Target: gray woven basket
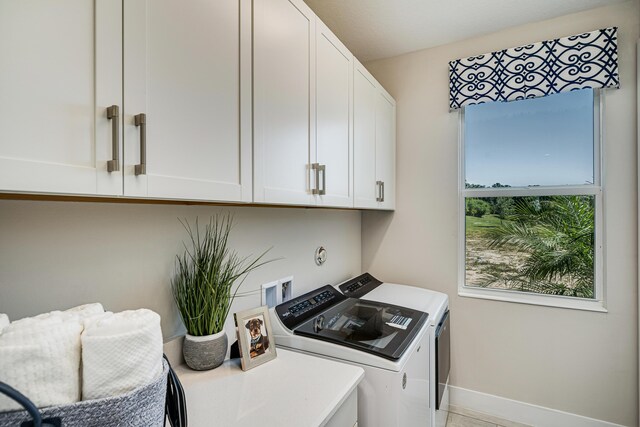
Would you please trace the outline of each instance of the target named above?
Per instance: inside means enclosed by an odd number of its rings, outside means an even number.
[[[53,406],[39,409],[43,419],[56,417],[61,419],[62,427],[163,427],[165,420],[165,404],[169,366],[165,360],[163,374],[152,383],[119,396],[78,402],[70,405]],[[0,414],[0,427],[15,427],[32,420],[27,411],[13,411]]]

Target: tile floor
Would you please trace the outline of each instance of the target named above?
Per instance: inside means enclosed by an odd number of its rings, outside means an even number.
[[[527,425],[506,420],[455,406],[451,405],[449,415],[447,421],[447,427],[532,427]]]

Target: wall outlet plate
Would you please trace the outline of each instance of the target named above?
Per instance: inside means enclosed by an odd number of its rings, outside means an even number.
[[[292,292],[293,288],[293,276],[289,276],[278,280],[263,284],[261,288],[262,292],[262,297],[261,299],[262,305],[266,305],[271,308],[276,306],[291,299],[293,294]]]
[[[279,284],[280,285],[279,281],[273,281],[262,285],[262,297],[261,299],[262,305],[266,305],[270,308],[274,307],[282,302],[281,297],[280,299],[281,293],[279,292],[280,288]]]
[[[281,300],[281,302],[285,302],[291,299],[293,294],[293,276],[290,276],[283,278],[278,281],[280,285],[280,293],[279,297]]]

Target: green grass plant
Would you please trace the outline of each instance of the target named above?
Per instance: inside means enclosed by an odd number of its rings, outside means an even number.
[[[189,235],[189,242],[184,244],[184,253],[176,256],[176,270],[171,282],[172,293],[188,333],[195,336],[203,336],[215,334],[222,331],[231,306],[239,289],[250,272],[274,260],[262,261],[269,249],[257,256],[241,257],[229,247],[229,237],[234,220],[230,214],[217,214],[211,218],[201,231],[197,217],[193,228],[186,220],[179,220]]]

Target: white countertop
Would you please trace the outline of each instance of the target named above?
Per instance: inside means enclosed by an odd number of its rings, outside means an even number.
[[[223,365],[210,371],[194,371],[183,365],[175,369],[184,387],[187,399],[189,425],[193,427],[210,426],[244,426],[313,427],[325,425],[364,377],[364,372],[362,368],[278,348],[276,359],[245,372],[240,369],[240,359],[226,360]]]

